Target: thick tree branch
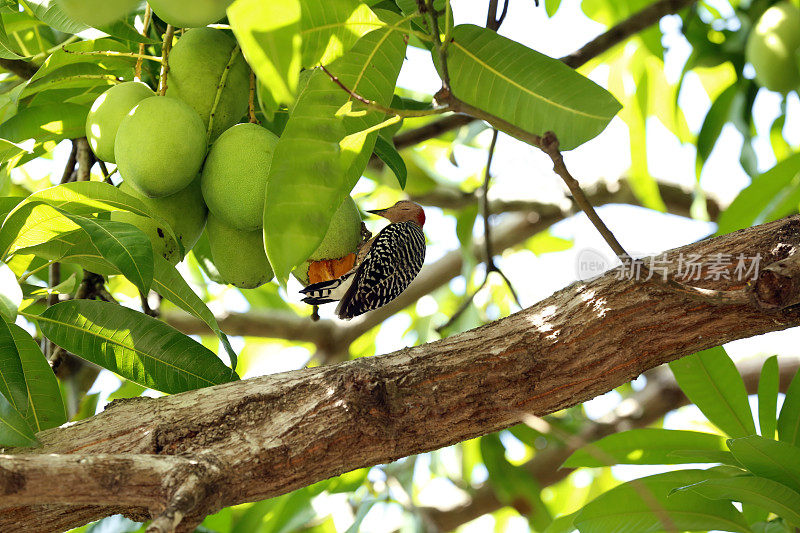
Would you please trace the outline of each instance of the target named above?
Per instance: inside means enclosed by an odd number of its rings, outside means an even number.
[[[0,58],[0,68],[10,71],[25,80],[30,79],[36,72],[38,70],[38,66],[28,61],[16,59],[12,59]]]
[[[581,442],[592,442],[610,434],[651,425],[673,410],[690,403],[678,385],[670,371],[663,367],[648,376],[648,383],[645,388],[622,401],[613,412],[597,421],[589,421],[577,435]],[[468,503],[446,510],[428,508],[423,511],[440,531],[450,531],[465,523],[504,507],[489,484],[484,484],[473,493]],[[552,445],[536,453],[535,457],[523,465],[541,488],[552,485],[566,478],[574,469],[559,467],[575,450],[574,446]],[[764,358],[739,362],[736,366],[742,375],[749,394],[756,394]],[[780,390],[785,392],[795,374],[800,368],[800,357],[780,357]],[[519,511],[526,515],[532,510],[519,506]]]
[[[211,458],[225,476],[215,485],[214,500],[202,502],[185,520],[196,524],[195,513],[204,514],[225,506],[272,497],[353,469],[385,463],[509,427],[528,414],[541,416],[585,401],[625,383],[646,370],[697,351],[738,339],[800,325],[800,311],[794,307],[767,313],[754,304],[721,306],[690,300],[660,284],[620,279],[618,268],[588,282],[577,282],[519,313],[453,337],[389,354],[246,380],[155,399],[139,398],[113,404],[101,414],[77,423],[37,434],[41,447],[17,453],[46,454],[136,454],[179,455],[186,458]],[[703,262],[711,262],[720,254],[760,256],[765,265],[787,258],[800,244],[800,215],[677,248],[663,256],[673,273],[681,255],[698,254]],[[20,507],[0,512],[0,530],[41,531],[39,523],[58,524],[63,529],[81,524],[65,508],[37,506],[36,520],[30,521],[32,508]],[[711,278],[695,283],[717,291],[742,289],[742,281]],[[125,511],[139,517],[147,510],[145,502]],[[96,512],[118,512],[116,507]]]

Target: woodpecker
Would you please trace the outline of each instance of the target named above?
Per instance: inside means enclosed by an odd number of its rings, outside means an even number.
[[[412,201],[402,200],[391,207],[367,212],[387,218],[391,222],[359,249],[354,267],[338,279],[311,284],[299,292],[306,295],[303,301],[313,306],[339,300],[335,313],[342,319],[349,319],[380,307],[398,297],[417,275],[424,261],[426,246],[422,228],[425,222],[425,215],[422,207]]]

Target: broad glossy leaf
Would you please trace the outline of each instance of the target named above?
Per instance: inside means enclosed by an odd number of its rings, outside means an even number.
[[[487,29],[472,25],[458,25],[453,30],[453,39],[448,48],[448,63],[452,93],[458,98],[505,120],[530,133],[541,135],[548,131],[555,131],[562,150],[570,150],[598,135],[622,107],[610,93],[556,59],[548,57]]]
[[[58,238],[63,235],[80,229],[79,225],[71,220],[59,210],[46,204],[27,204],[20,209],[12,213],[0,229],[0,249],[5,257],[22,249],[39,245]]]
[[[68,217],[85,231],[103,258],[113,265],[145,295],[149,292],[153,279],[153,259],[154,255],[151,243],[148,236],[140,229],[128,223],[116,221],[85,217],[69,214]]]
[[[724,234],[761,222],[766,210],[771,206],[784,190],[800,179],[800,153],[795,153],[777,164],[770,169],[754,178],[749,186],[742,190],[730,205],[719,217],[717,234]]]
[[[59,303],[47,308],[41,315],[27,315],[37,321],[45,336],[63,348],[143,386],[168,393],[176,393],[227,382],[239,378],[220,361],[215,354],[197,342],[166,324],[144,314],[112,303],[86,300],[72,300]]]
[[[153,217],[151,212],[140,200],[121,191],[116,187],[108,183],[102,182],[84,181],[57,185],[31,194],[25,201],[18,205],[18,209],[29,203],[43,202],[73,214],[84,215],[117,210],[126,210],[138,215]]]
[[[367,5],[356,0],[300,0],[302,13],[300,31],[302,38],[302,63],[304,67],[314,67],[320,64],[326,65],[344,55],[363,35],[386,25]]]
[[[733,104],[734,100],[739,93],[739,84],[733,83],[725,90],[720,94],[712,104],[707,113],[697,138],[696,167],[696,174],[699,179],[703,166],[710,155],[718,139],[724,125],[728,122]]]
[[[4,263],[0,263],[0,314],[2,318],[12,323],[16,318],[19,306],[22,301],[22,291],[17,281],[17,277],[11,269]]]
[[[645,428],[626,431],[607,436],[593,443],[588,444],[577,450],[561,466],[571,468],[609,466],[615,464],[676,464],[709,462],[704,452],[719,452],[725,450],[725,439],[721,436],[701,432],[655,428]],[[679,456],[672,454],[676,451],[687,452]]]
[[[722,476],[714,471],[692,470],[680,470],[651,476],[622,484],[600,495],[584,507],[575,518],[574,523],[581,533],[644,533],[668,530],[690,531],[717,530],[737,532],[750,532],[743,517],[730,502],[699,499],[696,495],[679,492],[669,494],[676,488]]]
[[[34,153],[33,152],[34,143],[30,142],[24,143],[14,143],[5,139],[0,139],[0,162],[6,162],[15,159],[22,155]]]
[[[221,330],[214,315],[202,300],[192,289],[172,264],[156,254],[155,258],[155,271],[152,289],[180,308],[205,322],[217,336],[231,359],[231,368],[235,370],[237,363],[237,355],[233,349],[227,337]]]
[[[23,0],[23,3],[27,5],[31,10],[35,17],[54,29],[65,33],[74,34],[89,28],[85,24],[75,21],[67,16],[59,6],[57,0]]]
[[[34,446],[36,442],[33,431],[21,415],[9,402],[1,393],[0,395],[0,446]]]
[[[360,135],[384,120],[384,114],[373,111],[355,116],[346,116],[337,112],[349,101],[349,96],[319,69],[311,72],[308,82],[301,90],[289,120],[275,149],[267,187],[264,217],[264,231],[267,255],[278,280],[285,283],[291,270],[306,259],[318,246],[326,232],[333,214],[360,177],[373,150],[377,131]],[[391,101],[395,81],[404,58],[406,45],[401,34],[391,30],[403,24],[394,16],[392,25],[368,33],[355,44],[350,52],[330,65],[328,69],[348,87],[369,99],[386,104]]]
[[[57,89],[86,88],[102,87],[103,90],[120,82],[122,77],[125,73],[110,71],[94,63],[75,63],[64,66],[37,80],[28,84],[21,94],[22,99],[40,92]]]
[[[757,433],[755,427],[744,382],[735,365],[722,347],[714,347],[669,363],[671,369],[679,385],[687,396],[703,413],[709,420],[731,437],[743,437]]]
[[[7,34],[4,27],[2,19],[0,19],[0,57],[6,59],[26,59],[26,57],[18,54],[11,45]]]
[[[561,3],[561,0],[545,0],[545,7],[548,17],[553,17],[556,13]]]
[[[25,418],[29,425],[37,432],[61,425],[68,420],[57,380],[54,373],[36,341],[23,329],[11,323],[10,328],[21,362],[28,393],[28,403],[29,407]]]
[[[291,103],[294,99],[301,67],[301,46],[302,38],[300,33],[301,5],[300,0],[286,0],[282,2],[264,2],[260,0],[238,0],[228,8],[228,17],[232,28],[242,49],[242,53],[262,83],[260,89],[263,102],[266,91],[271,97],[267,101],[274,102],[273,113],[279,103]]]
[[[89,106],[85,106],[67,103],[34,106],[23,109],[0,125],[0,137],[16,142],[20,142],[32,138],[39,142],[50,140],[60,140],[68,138],[76,138],[85,135],[85,124]]]
[[[0,318],[0,395],[4,396],[19,414],[24,417],[28,411],[28,391],[24,375],[23,368],[9,324],[4,320]]]
[[[779,370],[777,356],[771,356],[764,363],[762,368],[758,386],[758,415],[761,435],[769,439],[774,439],[777,423],[777,402],[779,390]]]
[[[393,171],[402,190],[405,187],[408,172],[402,157],[394,146],[388,141],[379,135],[376,139],[374,151],[377,156]]]
[[[735,458],[752,473],[758,476],[769,478],[782,483],[799,492],[800,492],[800,448],[786,443],[758,436],[750,436],[745,438],[729,439],[728,445]]]
[[[800,369],[795,375],[786,393],[781,409],[777,424],[778,439],[795,446],[800,446]]]
[[[800,527],[800,493],[793,490],[773,480],[755,476],[736,477],[712,479],[688,486],[683,490],[695,492],[707,498],[714,500],[730,500],[758,506],[776,514],[796,527]]]

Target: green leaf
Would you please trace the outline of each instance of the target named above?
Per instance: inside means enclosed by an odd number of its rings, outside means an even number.
[[[386,25],[367,5],[356,0],[301,0],[302,15],[301,20],[302,52],[302,63],[304,67],[314,67],[320,64],[326,65],[341,57],[356,44],[359,39],[368,33]]]
[[[708,419],[723,431],[732,437],[743,437],[756,433],[747,393],[744,383],[734,364],[722,347],[708,349],[669,363],[671,369],[679,385],[687,396],[703,413]]]
[[[138,215],[154,218],[153,213],[140,200],[121,191],[116,187],[106,182],[83,181],[58,185],[35,192],[18,205],[17,209],[28,203],[43,202],[73,214],[80,215],[85,215],[118,210],[126,210]]]
[[[58,4],[57,0],[23,0],[24,4],[31,9],[35,17],[54,29],[65,33],[74,34],[86,30],[88,26],[70,18],[63,12]]]
[[[170,263],[156,254],[155,258],[155,273],[153,281],[153,289],[175,305],[203,321],[217,335],[231,360],[231,369],[235,370],[237,363],[237,356],[227,337],[221,330],[215,317],[202,300],[192,289],[176,269]]]
[[[15,410],[23,417],[28,413],[28,392],[21,360],[9,324],[4,320],[0,319],[0,395],[4,396]]]
[[[354,116],[338,113],[349,100],[349,95],[339,87],[321,70],[314,70],[299,95],[288,122],[274,152],[266,194],[264,217],[264,231],[267,255],[278,280],[285,284],[290,272],[316,249],[325,235],[333,214],[360,177],[373,150],[377,131],[367,131],[384,120],[384,113],[372,111]],[[347,86],[366,98],[386,104],[391,100],[395,82],[404,58],[406,46],[402,34],[392,31],[403,23],[399,19],[391,25],[374,31],[361,38],[347,55],[340,58],[327,68]]]
[[[33,431],[22,416],[9,402],[1,393],[0,396],[0,447],[5,446],[34,446],[36,442]]]
[[[376,139],[374,153],[393,171],[402,190],[405,188],[407,177],[407,169],[403,160],[396,148],[388,141],[379,135]]]
[[[570,468],[610,466],[616,464],[673,464],[709,462],[705,452],[719,452],[725,450],[725,439],[721,436],[701,432],[655,428],[642,428],[609,435],[593,443],[588,444],[575,451],[561,466]],[[687,452],[679,456],[671,455],[678,451]]]
[[[762,217],[777,200],[785,189],[789,188],[800,179],[800,153],[795,153],[777,164],[770,169],[754,178],[749,186],[742,190],[727,209],[719,216],[717,234],[721,235],[759,223]]]
[[[148,293],[153,282],[154,258],[152,246],[148,236],[140,229],[130,224],[122,222],[84,217],[77,215],[68,214],[67,216],[87,233],[94,245],[103,257],[127,278],[144,294]]]
[[[20,142],[31,138],[39,142],[50,140],[60,140],[68,138],[77,138],[85,135],[85,125],[89,107],[68,103],[61,103],[28,107],[20,111],[0,125],[0,137],[16,142]]]
[[[604,89],[559,61],[541,54],[487,29],[472,25],[460,25],[453,28],[452,40],[448,46],[448,62],[451,86],[454,96],[469,104],[482,109],[532,134],[542,135],[549,130],[556,133],[562,150],[571,150],[602,132],[621,107],[615,98]]]
[[[61,425],[67,421],[67,415],[57,380],[54,373],[36,341],[23,329],[11,323],[10,328],[21,362],[28,393],[28,403],[29,407],[25,418],[29,425],[37,432]]]
[[[18,309],[23,297],[22,291],[17,281],[17,277],[5,263],[0,263],[0,315],[7,321],[12,323],[16,318]]]
[[[222,363],[213,352],[165,323],[133,310],[111,303],[87,300],[72,300],[58,303],[49,307],[40,315],[26,315],[26,317],[37,321],[44,335],[63,348],[143,386],[171,394],[227,382],[239,378]]]
[[[192,249],[191,251],[200,267],[209,279],[217,283],[225,283],[225,282],[219,273],[214,263],[211,255],[210,244],[208,238],[207,232],[204,230],[200,238]]]
[[[758,387],[758,415],[761,435],[770,439],[774,439],[777,423],[777,402],[779,390],[779,370],[777,356],[771,356],[765,361],[761,371]]]
[[[26,57],[22,56],[15,52],[9,41],[9,39],[4,27],[2,18],[0,18],[0,57],[7,59],[26,59]]]
[[[799,492],[800,492],[800,448],[783,442],[756,436],[728,440],[728,445],[735,458],[753,474],[780,482]]]
[[[280,3],[257,0],[238,0],[228,8],[228,17],[233,31],[242,49],[242,53],[262,83],[259,90],[271,94],[271,102],[287,104],[293,102],[301,67],[301,46],[302,38],[300,33],[301,5],[300,0],[286,0]]]
[[[21,94],[20,98],[26,98],[34,94],[47,90],[77,88],[94,88],[100,86],[104,89],[120,82],[122,76],[101,66],[94,63],[77,63],[67,65],[33,82],[29,82]]]
[[[696,143],[697,148],[696,157],[696,174],[699,179],[703,166],[710,155],[720,135],[724,125],[728,122],[735,98],[739,92],[739,84],[733,83],[717,97],[709,109],[699,132]]]
[[[600,495],[584,507],[575,518],[574,523],[581,533],[644,533],[676,529],[680,531],[717,530],[740,532],[750,531],[743,517],[730,502],[701,500],[694,495],[683,492],[670,493],[672,489],[723,475],[713,471],[693,470],[680,470],[651,476],[622,484]]]
[[[553,17],[556,13],[561,4],[561,0],[545,0],[545,7],[548,17]]]
[[[80,226],[65,216],[63,212],[53,207],[43,204],[27,204],[10,214],[0,229],[0,248],[4,258],[22,249],[39,245],[58,238],[81,228]]]
[[[800,370],[798,370],[788,388],[781,409],[777,424],[778,439],[795,446],[800,446]]]
[[[741,476],[728,478],[712,479],[688,486],[681,489],[694,492],[713,500],[731,500],[758,506],[778,515],[796,527],[800,527],[800,494],[777,482],[765,478],[754,476]]]

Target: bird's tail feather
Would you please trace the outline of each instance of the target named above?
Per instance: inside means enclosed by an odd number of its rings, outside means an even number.
[[[336,301],[339,299],[332,294],[343,282],[343,278],[337,278],[337,279],[315,283],[309,285],[300,291],[301,293],[307,295],[302,301],[311,305],[319,305]]]

